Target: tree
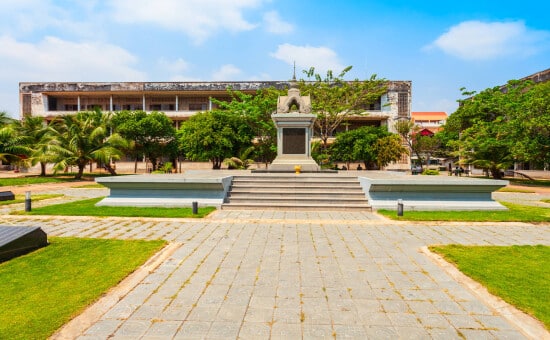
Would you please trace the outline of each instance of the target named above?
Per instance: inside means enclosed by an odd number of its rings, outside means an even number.
[[[220,169],[224,159],[237,155],[239,151],[252,145],[252,139],[254,135],[251,129],[243,123],[243,116],[221,111],[216,111],[201,112],[191,117],[188,121],[184,122],[178,133],[178,139],[180,147],[186,157],[194,161],[211,161],[213,165],[213,169]]]
[[[171,120],[162,112],[152,112],[148,114],[143,111],[120,111],[115,114],[113,121],[115,131],[131,142],[131,146],[128,148],[127,152],[131,153],[135,160],[134,172],[137,172],[137,163],[140,156],[143,155],[152,163],[152,171],[157,170],[158,162],[163,156],[171,156],[175,155],[177,151],[176,132]]]
[[[358,161],[362,161],[367,169],[381,168],[392,162],[400,159],[403,153],[408,151],[401,145],[399,136],[389,132],[383,127],[365,126],[360,128],[337,134],[335,142],[330,149],[332,156],[335,160],[344,161],[349,169],[349,162]],[[395,140],[399,140],[398,144]]]
[[[542,83],[534,84],[529,90],[524,92],[521,98],[521,102],[520,109],[516,110],[514,119],[510,123],[510,137],[515,141],[512,145],[512,154],[516,160],[526,162],[532,162],[542,167],[550,165],[550,81]]]
[[[47,124],[42,117],[36,117],[28,116],[19,121],[14,121],[13,125],[19,136],[21,137],[20,142],[21,143],[28,148],[26,155],[33,166],[39,163],[41,169],[40,176],[46,176],[46,165],[55,161],[57,156],[53,149],[53,145],[52,141],[55,134],[55,130],[52,125],[52,123]]]
[[[325,78],[316,73],[313,67],[303,73],[307,75],[307,80],[300,80],[299,85],[302,94],[311,96],[312,110],[317,116],[315,127],[317,133],[322,140],[324,149],[328,148],[328,139],[333,136],[334,130],[350,117],[350,115],[359,114],[365,114],[369,106],[377,101],[387,90],[387,80],[383,79],[377,79],[376,75],[372,75],[370,79],[361,81],[357,79],[350,81],[344,80],[345,75],[350,71],[352,67],[348,65],[338,76],[334,76],[332,71],[328,70]]]
[[[64,115],[55,123],[56,133],[52,148],[57,153],[58,158],[54,166],[54,171],[62,170],[73,165],[77,166],[78,171],[74,179],[81,179],[86,165],[94,161],[101,162],[107,165],[112,159],[117,160],[123,155],[122,149],[127,146],[127,141],[116,133],[109,136],[109,115],[98,111],[84,111],[71,115]],[[117,173],[111,167],[110,172],[115,175]]]
[[[550,105],[549,90],[550,86],[548,82],[535,84],[531,81],[510,80],[507,85],[490,88],[478,93],[463,91],[467,98],[459,101],[460,105],[456,112],[451,115],[445,126],[448,135],[455,134],[456,139],[447,144],[454,147],[455,152],[469,162],[490,171],[494,178],[501,178],[503,170],[509,167],[515,162],[527,162],[532,161],[542,165],[550,161],[550,134],[548,122],[550,118],[548,111]]]
[[[252,131],[254,135],[254,152],[252,157],[266,164],[266,167],[277,155],[277,131],[274,123],[270,115],[276,111],[278,96],[283,94],[282,91],[272,88],[259,90],[253,95],[247,94],[237,91],[228,90],[232,100],[228,102],[218,100],[213,98],[212,102],[218,105],[219,109],[234,115],[243,115],[243,124],[246,124]]]
[[[377,140],[374,148],[377,156],[376,161],[378,168],[381,169],[391,163],[399,161],[404,154],[408,154],[407,148],[403,146],[402,141],[399,135],[395,134],[391,134]]]

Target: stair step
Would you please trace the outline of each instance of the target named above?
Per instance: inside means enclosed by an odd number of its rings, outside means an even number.
[[[279,175],[275,176],[238,176],[233,178],[232,185],[228,195],[229,203],[223,204],[221,209],[280,209],[303,210],[372,210],[356,177],[320,176],[298,176],[291,174],[284,176]]]
[[[222,210],[277,210],[281,209],[288,210],[303,210],[326,211],[342,210],[365,211],[372,211],[372,207],[366,203],[360,204],[332,204],[328,205],[312,204],[279,203],[275,204],[271,203],[256,203],[252,204],[244,203],[232,203],[228,204],[223,204],[221,207]]]

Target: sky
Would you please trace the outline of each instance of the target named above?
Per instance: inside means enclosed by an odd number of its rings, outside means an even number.
[[[103,0],[0,0],[0,110],[15,118],[19,116],[18,82],[50,82],[187,81],[226,81],[287,80],[291,78],[295,61],[298,78],[306,78],[302,71],[314,67],[320,75],[331,69],[337,74],[347,66],[353,66],[346,79],[368,79],[375,73],[378,78],[412,81],[412,111],[444,111],[450,114],[457,109],[457,100],[463,98],[460,89],[479,91],[550,68],[550,2],[541,1],[479,0],[474,1],[344,0]]]

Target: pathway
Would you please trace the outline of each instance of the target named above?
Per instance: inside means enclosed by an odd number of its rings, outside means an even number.
[[[116,304],[106,307],[103,314],[89,326],[65,334],[68,338],[93,339],[196,339],[261,338],[283,339],[356,338],[391,339],[400,338],[415,339],[504,338],[521,339],[526,337],[496,311],[485,304],[419,251],[422,246],[447,243],[508,245],[515,244],[550,244],[550,226],[487,223],[471,224],[450,223],[426,225],[388,221],[370,213],[340,212],[220,211],[205,220],[187,219],[156,219],[0,216],[0,224],[41,225],[50,236],[71,236],[128,239],[167,239],[177,248],[155,269],[126,291]]]

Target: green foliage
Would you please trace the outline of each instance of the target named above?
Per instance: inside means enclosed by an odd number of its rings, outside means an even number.
[[[519,81],[511,80],[504,88],[496,87],[487,89],[479,93],[469,92],[463,92],[468,98],[460,101],[461,104],[457,111],[450,116],[445,126],[446,136],[450,138],[446,142],[446,146],[453,148],[457,155],[462,157],[466,162],[471,163],[490,171],[494,178],[500,178],[503,170],[515,162],[530,162],[539,166],[550,163],[550,96],[550,82],[534,83],[530,81]]]
[[[56,131],[56,133],[52,141],[51,149],[57,156],[54,166],[54,172],[67,169],[70,166],[78,166],[78,171],[74,179],[81,179],[84,171],[85,166],[93,162],[98,162],[109,165],[111,160],[118,160],[123,154],[122,150],[127,146],[127,141],[117,133],[110,135],[110,115],[97,110],[98,111],[83,111],[76,114],[63,116],[53,124]]]
[[[35,208],[30,212],[19,211],[11,213],[17,215],[49,215],[72,216],[99,216],[110,217],[114,216],[123,217],[143,217],[166,218],[188,218],[192,217],[201,218],[217,209],[213,207],[200,207],[198,213],[194,215],[191,207],[166,208],[154,207],[132,207],[94,206],[104,197],[96,198]]]
[[[193,116],[187,121],[183,123],[181,128],[178,132],[178,139],[180,147],[186,157],[194,161],[211,161],[213,165],[213,169],[220,169],[224,159],[229,158],[239,153],[239,151],[252,145],[252,140],[255,134],[250,127],[245,124],[246,120],[242,114],[237,114],[230,112],[216,110],[212,111],[199,113]]]
[[[499,202],[509,209],[506,211],[467,211],[467,214],[463,211],[405,211],[404,216],[397,217],[395,210],[378,210],[379,213],[389,218],[397,220],[422,221],[449,221],[472,222],[550,222],[550,209],[538,207],[521,205],[504,202]]]
[[[389,133],[385,128],[369,126],[365,126],[357,129],[344,132],[337,134],[335,142],[330,148],[330,152],[334,161],[346,162],[349,169],[349,162],[360,161],[364,163],[366,169],[382,168],[391,162],[399,160],[402,154],[406,153],[406,149],[402,146],[399,136]]]
[[[50,237],[48,246],[25,255],[0,264],[0,300],[2,304],[0,311],[0,339],[46,339],[60,327],[99,298],[111,287],[115,285],[141,265],[165,244],[166,241],[119,240],[64,238]]]
[[[350,71],[352,67],[348,65],[338,76],[334,76],[333,71],[329,70],[324,77],[315,72],[313,67],[303,73],[307,75],[307,80],[300,80],[299,85],[302,95],[309,95],[311,98],[312,110],[317,116],[315,123],[316,134],[322,139],[324,149],[328,147],[328,138],[332,136],[337,127],[351,115],[358,114],[365,114],[369,106],[380,98],[387,90],[387,80],[383,79],[378,79],[374,74],[367,80],[358,80],[348,81],[344,79],[345,75]]]
[[[439,170],[433,169],[425,169],[424,171],[423,169],[422,175],[438,175],[440,174]]]
[[[176,136],[176,132],[170,119],[164,113],[155,111],[148,114],[143,111],[120,111],[115,114],[113,118],[113,123],[115,131],[131,142],[126,151],[131,153],[134,157],[136,161],[135,171],[137,171],[137,160],[143,154],[152,164],[153,170],[157,170],[158,162],[165,156],[174,157],[178,152]]]
[[[229,168],[227,169],[238,169],[242,170],[246,169],[255,162],[254,161],[253,159],[248,158],[250,155],[254,150],[254,146],[252,146],[247,148],[243,151],[236,157],[233,157],[224,159],[223,163]]]
[[[278,96],[282,95],[283,91],[277,90],[273,88],[259,90],[253,95],[247,94],[229,89],[228,92],[231,97],[231,101],[222,101],[212,98],[212,102],[217,105],[220,110],[233,115],[242,116],[241,124],[248,126],[251,131],[254,138],[254,152],[250,154],[250,157],[267,164],[273,160],[277,154],[277,149],[276,130],[275,125],[271,118],[271,114],[276,111],[277,100]],[[237,158],[242,160],[241,156]]]
[[[500,297],[509,303],[534,316],[544,323],[546,327],[550,329],[550,289],[548,283],[550,279],[550,247],[541,245],[533,246],[476,246],[449,245],[445,246],[433,246],[429,249],[442,255],[445,259],[455,264],[459,270],[485,286],[489,292]]]

